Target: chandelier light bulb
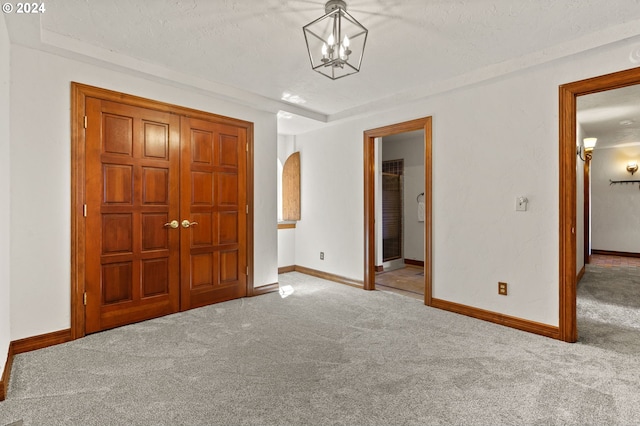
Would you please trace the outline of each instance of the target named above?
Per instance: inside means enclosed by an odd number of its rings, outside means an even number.
[[[323,43],[322,49],[322,53],[323,57],[326,57],[327,53],[327,44],[325,43]]]
[[[333,33],[328,37],[327,44],[331,47],[333,47],[335,43],[335,39]]]
[[[344,46],[341,45],[339,49],[339,53],[340,59],[345,60],[347,59],[347,56],[345,54],[345,50]]]
[[[349,39],[347,35],[344,36],[343,45],[345,49],[348,49],[350,43]]]

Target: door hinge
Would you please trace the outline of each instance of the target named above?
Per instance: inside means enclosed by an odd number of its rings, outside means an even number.
[[[86,217],[87,217],[87,206],[85,203],[83,206],[83,216]]]
[[[83,303],[86,307],[87,303],[87,294],[85,291],[83,294]]]
[[[246,214],[250,213],[249,212],[249,207],[250,206],[246,205]]]
[[[86,116],[84,116],[84,128],[86,129],[88,126],[88,117]]]
[[[246,274],[248,277],[249,273],[249,268],[247,265],[246,270]]]
[[[248,147],[249,149],[248,144],[247,142],[245,146],[246,146],[246,152],[248,152]]]

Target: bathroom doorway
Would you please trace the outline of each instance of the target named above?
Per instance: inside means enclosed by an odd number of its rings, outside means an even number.
[[[423,290],[423,299],[428,306],[431,301],[431,116],[403,123],[365,131],[364,135],[365,177],[365,269],[364,289],[369,290],[376,289],[376,272],[383,272],[395,269],[387,263],[400,261],[402,269],[406,266],[405,262],[413,260],[418,263],[415,273]],[[383,232],[383,181],[387,181],[387,188],[384,192],[397,195],[394,204],[400,201],[402,206],[395,215],[402,218]],[[386,141],[391,148],[400,149],[402,144],[393,142],[393,138],[401,138],[409,136],[418,136],[417,144],[421,153],[405,155],[392,151],[383,156]],[[418,161],[421,167],[419,175],[410,188],[408,180],[409,162]],[[390,172],[383,168],[383,161],[394,161],[396,166],[402,158],[402,175],[397,170]],[[407,244],[410,236],[417,241],[410,249]],[[419,224],[419,231],[407,229],[410,224]],[[422,209],[422,217],[418,218],[419,204]],[[406,215],[411,214],[410,220]]]

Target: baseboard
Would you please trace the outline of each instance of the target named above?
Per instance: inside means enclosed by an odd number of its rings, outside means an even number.
[[[587,267],[583,265],[583,266],[579,272],[578,273],[576,279],[576,283],[579,283],[583,276],[584,276],[586,268]]]
[[[434,298],[432,298],[431,306],[437,308],[460,314],[482,320],[498,324],[547,337],[559,339],[559,328],[545,324],[506,315],[469,306]]]
[[[27,352],[59,344],[68,342],[72,340],[70,328],[58,331],[30,337],[17,340],[10,342],[6,364],[0,382],[0,402],[6,398],[14,356],[18,354]]]
[[[317,270],[296,265],[295,267],[295,271],[320,278],[339,283],[362,289],[364,285],[363,281],[356,280],[341,276]]]
[[[614,256],[625,257],[640,258],[640,253],[626,252],[613,251],[603,250],[596,250],[592,249],[591,254],[605,255]]]
[[[290,266],[279,267],[278,269],[278,274],[286,273],[295,271],[295,265],[292,265]]]
[[[254,287],[252,296],[256,296],[272,292],[278,291],[279,289],[279,283],[275,283],[269,284],[257,287]]]
[[[424,261],[418,260],[408,259],[404,259],[404,263],[408,265],[410,265],[424,267]]]
[[[375,272],[382,272],[384,271],[384,267],[381,265],[376,265],[375,268]]]
[[[12,367],[13,359],[12,345],[10,344],[8,348],[7,358],[2,375],[0,378],[0,401],[4,401],[7,395],[10,376]]]
[[[72,340],[71,330],[68,329],[58,331],[16,340],[11,342],[12,351],[14,355],[39,349],[59,344],[68,342]]]

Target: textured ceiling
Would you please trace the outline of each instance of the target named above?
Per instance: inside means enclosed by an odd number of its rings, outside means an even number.
[[[594,137],[598,138],[596,149],[628,145],[635,145],[640,144],[640,85],[636,85],[618,89],[581,96],[577,98],[577,121],[583,128],[585,137]]]
[[[332,121],[389,107],[446,90],[637,35],[640,27],[640,0],[347,0],[348,11],[370,31],[360,73],[333,81],[311,70],[301,27],[324,14],[324,1],[298,0],[58,0],[47,3],[47,13],[34,16],[5,15],[12,42],[64,54],[80,56],[86,60],[111,63],[120,70],[149,74],[175,84],[215,93],[223,97],[269,111],[285,110],[321,122]],[[307,101],[303,104],[291,105],[281,100],[283,93],[298,95]],[[298,129],[283,133],[300,132],[314,123],[302,120]]]

